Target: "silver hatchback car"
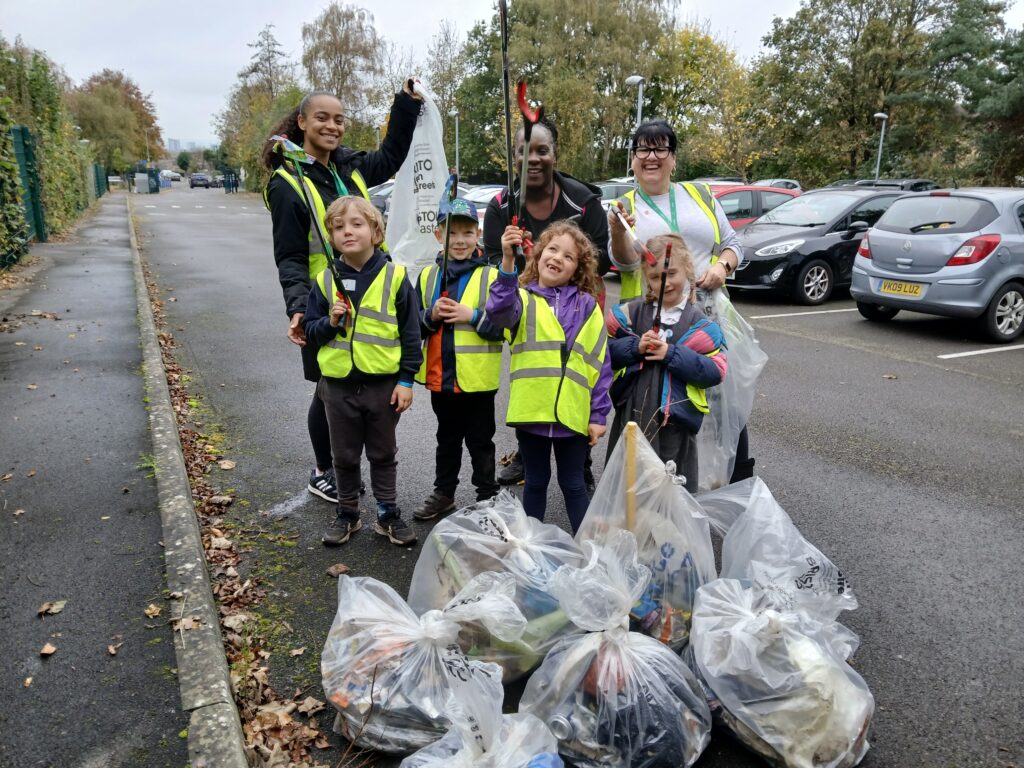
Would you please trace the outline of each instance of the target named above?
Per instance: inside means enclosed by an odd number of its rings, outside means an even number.
[[[876,321],[890,321],[901,309],[950,317],[976,318],[988,334],[996,342],[1009,342],[1024,333],[1024,189],[994,188],[966,188],[910,194],[895,201],[862,240],[853,266],[851,293],[863,317]]]

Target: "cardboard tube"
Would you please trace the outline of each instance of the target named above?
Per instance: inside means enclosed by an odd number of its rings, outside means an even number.
[[[637,422],[629,421],[625,427],[624,434],[626,451],[625,452],[626,504],[626,529],[635,532],[636,516],[636,446],[638,427]]]

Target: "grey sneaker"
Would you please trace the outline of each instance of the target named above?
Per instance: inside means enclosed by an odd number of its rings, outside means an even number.
[[[425,501],[422,506],[414,511],[413,515],[416,520],[430,520],[455,510],[454,498],[441,494],[436,488]]]
[[[401,546],[413,544],[418,540],[414,532],[402,518],[399,508],[394,504],[378,503],[378,518],[374,525],[374,531],[378,534],[386,537],[393,543]]]
[[[354,532],[360,529],[362,524],[357,510],[347,510],[339,510],[334,521],[322,537],[322,543],[328,546],[338,546],[346,543]]]
[[[497,476],[497,482],[502,485],[515,485],[524,483],[525,479],[525,474],[520,455],[517,450],[501,458],[498,463],[503,466]]]

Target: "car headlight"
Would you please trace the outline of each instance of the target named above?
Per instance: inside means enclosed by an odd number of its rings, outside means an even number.
[[[770,273],[769,278],[770,282],[776,282],[780,277],[784,271],[784,267],[778,267]]]
[[[804,244],[805,240],[793,240],[779,243],[764,247],[759,249],[754,252],[754,256],[768,257],[786,255]]]

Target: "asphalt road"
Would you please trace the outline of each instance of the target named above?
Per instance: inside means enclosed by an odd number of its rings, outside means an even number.
[[[0,457],[0,647],[4,656],[0,668],[0,764],[6,768],[182,767],[187,762],[186,741],[179,734],[189,723],[180,706],[173,641],[164,597],[162,530],[152,470],[146,466],[152,450],[144,397],[132,264],[124,195],[105,197],[98,212],[68,242],[34,246],[33,282],[0,294],[0,310],[7,333],[0,333]],[[67,601],[61,613],[39,617],[36,611],[47,601]],[[150,603],[162,608],[161,617],[143,613]],[[46,642],[57,648],[49,658],[39,654]]]
[[[1024,472],[1024,349],[947,359],[940,356],[993,348],[959,322],[904,313],[887,326],[863,321],[847,297],[813,310],[759,297],[734,297],[741,311],[753,323],[770,360],[761,380],[749,431],[758,471],[805,535],[847,572],[860,599],[860,609],[843,618],[863,639],[854,663],[876,696],[877,708],[867,766],[1007,766],[1024,764],[1024,732],[1020,691],[1024,681],[1020,554],[1024,547],[1021,495]],[[157,277],[182,359],[214,425],[227,435],[227,453],[239,466],[215,479],[246,503],[231,508],[244,524],[282,524],[299,533],[298,548],[270,554],[274,586],[264,610],[288,624],[287,645],[320,650],[334,612],[336,584],[323,571],[334,562],[345,561],[356,574],[377,576],[406,592],[418,549],[399,550],[365,528],[342,550],[326,550],[318,541],[333,511],[303,490],[312,460],[304,418],[313,387],[302,379],[298,351],[285,340],[286,319],[271,251],[269,217],[257,195],[225,195],[222,190],[176,189],[136,200],[145,258]],[[399,504],[408,513],[431,490],[435,422],[422,388],[399,425]],[[315,660],[274,653],[271,678],[281,690],[319,686]],[[763,764],[718,733],[700,765],[710,768]],[[553,486],[548,521],[566,524],[561,499]],[[498,429],[498,452],[514,447],[512,430]],[[458,502],[473,500],[465,466]],[[600,470],[604,450],[594,454]],[[372,519],[369,499],[363,516]]]

